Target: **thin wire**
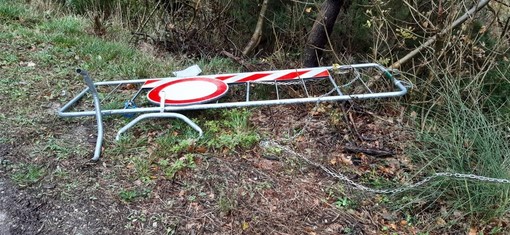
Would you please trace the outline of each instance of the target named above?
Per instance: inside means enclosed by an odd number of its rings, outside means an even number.
[[[100,103],[102,103],[108,100],[113,92],[114,92],[123,84],[119,84],[113,89],[111,90],[113,91],[111,91],[102,99]]]

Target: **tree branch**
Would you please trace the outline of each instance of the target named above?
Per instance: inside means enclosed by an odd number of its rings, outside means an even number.
[[[265,13],[267,9],[268,1],[269,0],[264,0],[260,11],[256,27],[252,36],[249,42],[244,49],[242,53],[245,57],[246,56],[259,44],[262,34],[262,29],[265,17]]]
[[[477,12],[488,4],[491,0],[480,0],[477,5],[474,6],[450,25],[441,31],[437,34],[430,38],[424,43],[414,50],[409,53],[408,54],[391,65],[390,68],[398,68],[404,63],[415,56],[424,49],[430,46],[436,41],[438,37],[442,36],[449,32],[454,28],[458,26],[474,15]]]

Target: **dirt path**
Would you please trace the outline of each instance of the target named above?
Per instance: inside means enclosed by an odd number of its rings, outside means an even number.
[[[7,166],[11,164],[11,160],[18,156],[16,147],[4,144],[0,144],[0,235],[35,234],[123,234],[122,225],[115,226],[117,221],[111,218],[122,218],[117,215],[118,210],[103,210],[106,206],[102,205],[98,206],[88,200],[88,195],[84,194],[80,194],[73,200],[65,200],[57,199],[55,195],[59,193],[54,184],[43,184],[36,187],[20,187],[9,179]],[[110,205],[115,207],[118,205]]]
[[[41,228],[42,221],[39,220],[39,214],[37,209],[40,204],[38,200],[32,198],[24,192],[18,190],[4,179],[0,179],[0,235],[21,234],[36,234],[41,231],[42,227]]]
[[[20,190],[14,185],[10,183],[5,179],[0,179],[0,235],[35,234],[124,234],[122,227],[115,223],[115,219],[109,218],[113,214],[108,210],[102,211],[82,200],[79,200],[70,202],[54,201],[44,197],[42,191]]]

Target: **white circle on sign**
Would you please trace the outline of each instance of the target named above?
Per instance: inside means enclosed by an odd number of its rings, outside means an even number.
[[[212,94],[217,91],[217,86],[212,83],[204,81],[188,81],[184,82],[178,83],[171,85],[173,86],[168,86],[161,90],[159,96],[166,96],[163,98],[170,100],[188,100],[195,99],[211,95]]]
[[[218,79],[202,77],[198,77],[194,78],[184,78],[171,81],[157,86],[148,92],[147,97],[152,103],[159,104],[163,98],[165,105],[189,105],[209,102],[217,99],[226,94],[228,90],[228,85],[224,82]]]

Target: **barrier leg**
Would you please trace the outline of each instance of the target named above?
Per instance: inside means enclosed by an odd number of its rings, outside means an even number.
[[[202,129],[191,120],[187,117],[181,114],[175,113],[151,113],[147,114],[143,114],[139,116],[123,127],[119,130],[116,137],[117,142],[120,138],[121,134],[125,132],[139,122],[146,119],[155,118],[175,118],[183,120],[185,122],[195,130],[199,133],[199,137],[202,137],[203,133]]]

